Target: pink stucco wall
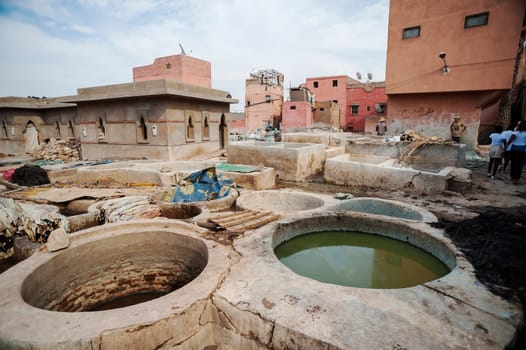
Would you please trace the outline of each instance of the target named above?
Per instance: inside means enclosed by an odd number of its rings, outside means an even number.
[[[267,120],[272,122],[274,119],[277,126],[281,120],[281,113],[283,102],[283,86],[260,83],[256,80],[249,79],[246,81],[245,100],[246,126],[247,130],[262,129],[265,127]],[[267,102],[266,96],[269,96],[271,102]]]
[[[174,55],[155,59],[153,64],[133,68],[133,80],[138,81],[164,79],[174,80],[185,83],[204,87],[211,88],[211,66],[210,62],[185,55]]]
[[[339,76],[331,76],[307,78],[305,85],[312,93],[316,101],[337,101],[340,111],[340,121],[339,123],[341,128],[345,128],[345,111],[347,103],[347,96],[346,91],[348,82],[353,80],[343,74]],[[315,87],[315,82],[317,82],[318,87]],[[335,85],[332,81],[336,81],[336,87]]]
[[[313,119],[312,108],[311,104],[307,101],[300,101],[296,102],[288,101],[283,103],[282,120],[283,128],[285,133],[288,129],[305,128],[309,128],[313,126]]]
[[[361,132],[365,131],[365,121],[367,116],[387,116],[387,107],[384,113],[378,113],[375,108],[376,103],[387,104],[387,96],[385,93],[385,88],[383,83],[365,83],[363,84],[353,84],[347,88],[347,101],[345,118],[346,126],[356,132]],[[358,114],[352,114],[351,105],[358,105]]]

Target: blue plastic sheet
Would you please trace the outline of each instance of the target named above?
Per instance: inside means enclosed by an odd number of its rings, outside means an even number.
[[[210,167],[191,174],[183,179],[182,183],[177,186],[172,202],[192,202],[207,201],[227,197],[233,184],[233,180],[222,175],[217,175],[215,167]]]

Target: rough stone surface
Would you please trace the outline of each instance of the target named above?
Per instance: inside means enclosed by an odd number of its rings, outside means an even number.
[[[68,235],[63,229],[59,228],[51,232],[51,233],[48,238],[46,245],[48,251],[51,252],[57,251],[68,247],[70,243],[70,240]]]

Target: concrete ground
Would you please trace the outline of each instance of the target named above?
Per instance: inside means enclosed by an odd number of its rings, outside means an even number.
[[[250,245],[259,244],[248,235],[234,242],[234,250],[229,256],[229,271],[217,286],[208,304],[199,308],[207,321],[185,345],[167,342],[162,348],[184,349],[207,344],[229,344],[234,348],[266,349],[305,348],[348,348],[423,349],[427,348],[464,349],[503,348],[514,331],[509,316],[518,317],[520,310],[513,298],[524,298],[526,262],[518,258],[514,263],[522,266],[524,274],[515,276],[523,283],[511,285],[505,278],[498,282],[482,281],[495,292],[505,291],[502,295],[514,303],[509,304],[488,292],[482,285],[468,287],[466,295],[460,295],[443,290],[439,283],[432,283],[428,286],[395,291],[372,291],[334,286],[322,286],[318,283],[290,273],[283,274],[283,268],[273,265],[273,269],[262,269],[262,264],[272,262],[263,254],[254,254]],[[379,189],[329,185],[319,182],[300,183],[279,181],[277,187],[333,196],[337,193],[349,193],[353,195],[398,200],[427,209],[437,216],[444,229],[453,225],[464,230],[470,230],[463,223],[472,223],[490,208],[513,212],[526,206],[526,179],[519,185],[513,185],[506,174],[501,174],[493,181],[486,176],[487,161],[483,158],[471,157],[465,166],[472,170],[472,188],[463,194],[456,192],[445,192],[431,196],[411,191],[383,191]],[[475,266],[474,275],[489,270],[497,270],[499,266],[478,266],[477,260],[470,260],[470,244],[465,242],[462,248],[468,263]],[[525,218],[518,217],[514,226],[525,228]],[[525,344],[519,337],[519,342],[511,348],[519,349]],[[473,301],[477,293],[483,293],[482,301]],[[523,235],[518,244],[524,244],[526,239]],[[3,261],[4,268],[13,263]],[[507,310],[508,314],[499,314],[499,310]]]

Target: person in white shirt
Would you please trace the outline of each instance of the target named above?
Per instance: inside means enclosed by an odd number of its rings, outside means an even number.
[[[505,141],[502,136],[502,126],[498,125],[495,129],[495,132],[490,134],[489,137],[491,141],[489,151],[489,158],[490,158],[488,166],[488,177],[495,179],[496,174],[500,164],[503,151],[503,148]]]
[[[499,171],[503,171],[505,172],[510,161],[510,157],[509,153],[511,146],[508,146],[508,147],[504,149],[503,156],[504,160],[503,164],[499,169]],[[503,131],[501,135],[503,139],[505,144],[509,139],[513,131],[513,127],[510,125],[508,129],[504,131]]]

